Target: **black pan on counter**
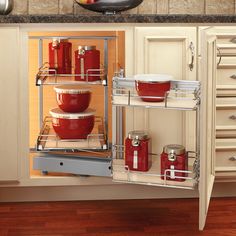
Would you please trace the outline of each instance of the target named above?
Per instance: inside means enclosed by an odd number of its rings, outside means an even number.
[[[136,7],[142,3],[144,1],[142,0],[98,0],[97,2],[88,4],[84,4],[79,2],[79,0],[77,0],[77,3],[85,9],[97,12],[102,12],[106,14],[114,14],[117,12],[128,10]]]

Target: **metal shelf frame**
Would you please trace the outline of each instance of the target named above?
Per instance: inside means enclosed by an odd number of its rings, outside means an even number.
[[[102,85],[106,86],[108,84],[107,83],[105,75],[107,74],[103,68],[101,69],[88,69],[85,74],[57,74],[55,69],[50,69],[49,67],[49,63],[47,62],[43,64],[43,65],[39,70],[39,71],[36,76],[36,86],[51,85]],[[75,78],[77,76],[84,76],[86,79],[83,81],[76,81]],[[91,82],[87,79],[92,76],[93,77],[97,77],[100,79],[99,80]],[[90,73],[93,72],[93,74]]]
[[[99,73],[99,77],[101,73],[103,77],[103,79],[100,84],[103,85],[104,89],[104,121],[105,133],[108,134],[108,100],[109,102],[108,95],[109,97],[108,90],[108,86],[107,81],[108,73],[107,75],[108,69],[108,46],[109,40],[115,40],[118,38],[115,36],[29,36],[29,40],[38,40],[38,67],[42,69],[44,67],[43,56],[43,41],[45,40],[49,40],[55,38],[62,40],[61,39],[75,40],[82,39],[89,39],[102,40],[104,43],[103,49],[104,51],[104,56],[103,63],[104,67],[103,71]],[[44,121],[43,113],[44,109],[43,104],[44,95],[43,90],[43,86],[39,86],[38,89],[39,103],[38,107],[39,111],[39,128],[41,131]],[[107,138],[107,144],[106,144],[108,148],[110,143],[108,137]],[[54,85],[57,83],[52,83],[49,85]],[[88,83],[90,84],[88,85],[95,84],[97,83]],[[75,74],[70,75],[75,77]],[[58,76],[65,76],[63,75],[55,75]],[[39,84],[35,83],[38,85],[42,85],[43,84]],[[79,84],[79,82],[78,82],[74,84]],[[37,80],[39,75],[38,73],[37,78]],[[86,81],[85,84],[88,84]]]
[[[64,151],[68,152],[73,153],[80,151],[91,152],[96,152],[107,150],[106,139],[106,138],[103,121],[101,117],[95,117],[95,125],[94,129],[91,134],[88,135],[87,139],[71,140],[63,140],[58,137],[54,131],[52,125],[52,121],[53,117],[48,116],[46,117],[45,117],[43,126],[40,132],[37,140],[36,149],[37,151],[46,152]]]
[[[120,76],[115,76],[113,79],[113,102],[112,111],[113,121],[112,125],[113,129],[112,143],[113,147],[112,152],[113,162],[113,166],[116,159],[120,160],[124,159],[124,151],[123,128],[122,124],[123,118],[123,114],[125,107],[136,107],[136,105],[132,105],[131,100],[132,98],[139,99],[140,101],[139,107],[149,108],[156,109],[172,109],[182,111],[190,111],[195,112],[196,118],[196,141],[195,148],[196,146],[195,155],[195,159],[192,171],[184,171],[184,173],[193,175],[193,177],[186,178],[186,180],[194,182],[192,186],[188,186],[171,184],[165,179],[168,177],[167,172],[171,170],[167,170],[163,181],[160,183],[145,182],[134,180],[130,177],[134,172],[138,176],[144,175],[146,178],[149,174],[140,172],[135,172],[131,171],[124,165],[120,166],[122,172],[127,176],[127,180],[118,180],[118,182],[158,186],[175,188],[190,189],[194,189],[198,182],[200,174],[199,170],[200,166],[200,115],[201,93],[201,85],[199,81],[171,81],[171,90],[173,91],[171,99],[176,100],[194,100],[194,106],[190,107],[173,107],[169,106],[170,92],[166,93],[163,104],[160,106],[157,102],[153,102],[151,107],[149,103],[143,102],[135,93],[135,80],[132,78],[124,78]],[[125,97],[126,102],[122,104],[118,104],[114,102],[114,97],[118,97],[116,96]],[[150,178],[151,177],[157,178],[161,179],[162,175],[150,174]],[[177,170],[176,172],[183,172]],[[158,96],[153,98],[159,98]]]

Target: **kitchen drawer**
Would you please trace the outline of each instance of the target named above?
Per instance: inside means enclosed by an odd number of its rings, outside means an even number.
[[[216,105],[217,109],[226,109],[224,108],[231,109],[236,109],[236,97],[222,97],[220,98],[216,98]]]
[[[225,127],[217,127],[218,129],[216,131],[216,138],[236,138],[236,131],[235,127],[234,129],[225,129]]]
[[[235,86],[235,90],[236,88],[236,68],[221,68],[223,69],[218,69],[217,72],[217,86],[224,85],[229,85],[229,88],[231,88],[231,86]]]
[[[219,127],[225,127],[225,129],[233,129],[235,127],[236,129],[236,108],[224,108],[222,109],[217,109],[216,114],[216,126]]]
[[[228,137],[228,138],[232,137],[236,137],[236,98],[230,98],[225,97],[227,98],[217,98],[216,101],[216,136],[219,137]]]
[[[229,38],[228,40],[225,39],[219,39],[217,43],[217,51],[218,65],[218,69],[225,68],[231,68],[229,67],[235,68],[236,66],[236,43],[232,43]],[[226,40],[226,42],[223,42],[219,40]]]
[[[217,38],[217,45],[223,44],[227,44],[236,45],[236,35],[218,35]]]
[[[234,85],[217,85],[217,89],[216,94],[217,97],[230,97],[235,96],[236,98],[236,86]]]
[[[232,172],[236,174],[236,139],[217,139],[216,142],[216,151],[215,170],[218,172]]]

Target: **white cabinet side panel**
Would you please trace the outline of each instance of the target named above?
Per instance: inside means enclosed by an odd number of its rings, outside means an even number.
[[[0,158],[1,162],[0,167],[0,181],[14,181],[18,179],[18,143],[17,139],[18,135],[18,78],[19,70],[18,61],[19,55],[18,28],[13,27],[11,28],[0,28],[0,105],[1,109],[0,122]]]

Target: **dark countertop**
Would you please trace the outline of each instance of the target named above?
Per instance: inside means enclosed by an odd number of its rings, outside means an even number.
[[[145,15],[134,15],[136,14],[130,15],[126,14],[108,15],[97,14],[95,15],[16,15],[0,16],[0,23],[60,23],[236,23],[236,15]]]

